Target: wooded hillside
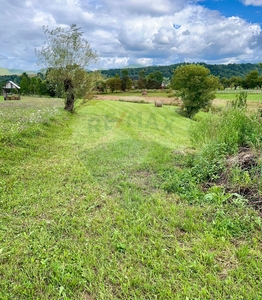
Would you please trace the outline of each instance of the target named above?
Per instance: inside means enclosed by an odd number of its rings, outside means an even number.
[[[239,76],[244,77],[251,71],[255,69],[259,70],[259,74],[262,74],[262,68],[257,64],[248,63],[242,64],[233,64],[221,65],[223,64],[215,65],[208,64],[202,63],[198,63],[209,69],[212,74],[216,76],[230,78],[234,76]],[[175,64],[167,66],[152,66],[141,68],[128,68],[129,73],[129,77],[133,79],[138,79],[138,75],[141,70],[144,70],[146,76],[156,71],[160,71],[164,77],[172,78],[173,72],[178,66],[186,64],[187,63],[178,63],[180,64]],[[102,70],[101,73],[107,77],[112,77],[118,74],[120,75],[122,69],[111,69],[107,70]]]

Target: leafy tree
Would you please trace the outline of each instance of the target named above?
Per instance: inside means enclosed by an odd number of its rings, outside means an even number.
[[[258,86],[261,90],[262,86],[262,76],[259,76],[258,81]]]
[[[253,70],[249,72],[246,76],[243,83],[243,87],[249,89],[249,88],[252,89],[256,88],[259,84],[259,71],[257,70]]]
[[[127,77],[128,77],[129,73],[129,70],[127,69],[122,69],[121,72],[121,76],[122,78]]]
[[[136,86],[137,84],[137,88],[141,90],[146,88],[146,79],[144,78],[139,78],[137,81]]]
[[[84,96],[88,91],[88,86],[90,89],[90,83],[95,81],[91,78],[94,73],[87,73],[85,69],[90,63],[95,62],[97,57],[96,53],[92,50],[90,45],[87,40],[82,37],[83,34],[80,30],[74,23],[68,30],[60,27],[53,30],[49,30],[48,26],[44,26],[43,29],[46,37],[46,41],[40,50],[36,50],[36,54],[39,60],[39,64],[50,69],[49,73],[47,75],[47,80],[57,85],[62,84],[63,86],[65,97],[65,109],[69,111],[73,111],[76,98]]]
[[[131,90],[133,85],[133,82],[131,78],[129,77],[128,76],[126,83],[126,88],[127,90]]]
[[[115,77],[111,78],[109,78],[106,82],[107,87],[109,88],[111,92],[118,91],[116,90],[121,90],[121,80],[118,74],[116,74]]]
[[[147,88],[152,89],[160,89],[163,81],[163,76],[161,72],[157,70],[157,71],[153,72],[155,73],[150,73],[147,77]]]
[[[243,86],[243,78],[239,76],[233,76],[229,79],[230,85],[230,86],[234,88],[235,89],[237,89],[237,87],[242,86]]]
[[[20,86],[21,90],[21,93],[24,95],[28,95],[30,92],[30,79],[27,73],[25,72],[23,72],[21,76]]]
[[[141,70],[138,75],[137,88],[142,90],[143,89],[147,88],[146,87],[146,75],[145,70]]]
[[[223,77],[220,79],[220,83],[223,88],[221,89],[225,89],[230,87],[230,81],[227,77]]]
[[[110,90],[112,92],[116,91],[115,90],[115,78],[109,78],[108,80],[107,78],[106,85]]]
[[[40,77],[37,77],[36,80],[36,94],[41,95],[42,87],[42,81]]]
[[[122,77],[121,80],[121,90],[124,91],[131,89],[132,85],[132,81],[130,77],[129,78],[129,73],[128,69],[123,69],[121,72]]]
[[[142,78],[140,79],[145,79],[146,75],[144,68],[143,70],[140,70],[138,75],[139,79]]]
[[[211,101],[215,98],[215,92],[218,86],[219,81],[217,77],[210,75],[210,71],[205,67],[200,65],[191,64],[187,65],[181,66],[176,69],[172,78],[172,86],[176,91],[177,95],[180,97],[183,102],[182,106],[181,111],[186,117],[192,118],[200,109],[204,108],[209,105]]]
[[[38,94],[36,88],[37,90],[37,79],[36,77],[32,77],[30,80],[29,91],[29,93],[34,95]]]
[[[96,84],[96,90],[99,92],[104,93],[106,90],[106,82],[103,80],[99,80]]]

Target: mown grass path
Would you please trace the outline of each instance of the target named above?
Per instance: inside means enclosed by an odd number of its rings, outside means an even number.
[[[220,233],[231,224],[218,223],[221,228],[215,224],[218,208],[211,205],[192,205],[175,195],[166,193],[161,187],[161,175],[176,165],[178,157],[190,146],[188,130],[192,122],[176,114],[173,107],[156,108],[152,105],[105,101],[92,101],[71,115],[65,113],[42,127],[3,140],[1,147],[0,217],[0,299],[187,299],[257,299],[261,296],[261,262],[260,233],[256,227],[236,237]],[[222,221],[231,221],[223,218],[223,209],[219,208]],[[259,222],[254,213],[254,222]]]

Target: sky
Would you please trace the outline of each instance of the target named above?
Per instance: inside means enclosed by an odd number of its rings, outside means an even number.
[[[90,69],[123,68],[130,65],[139,65],[143,66],[156,65],[169,65],[184,62],[204,62],[210,64],[249,63],[262,62],[262,0],[122,0],[1,0],[0,11],[0,67],[9,69],[38,70],[37,59],[34,49],[39,49],[45,41],[43,26],[48,26],[50,30],[58,27],[67,28],[73,23],[80,27],[91,46],[97,53],[99,57],[98,63]]]

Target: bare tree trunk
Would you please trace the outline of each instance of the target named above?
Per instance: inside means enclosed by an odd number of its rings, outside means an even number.
[[[74,108],[75,96],[74,98],[73,84],[71,79],[68,79],[64,80],[64,87],[66,94],[66,100],[64,109],[72,112]]]

